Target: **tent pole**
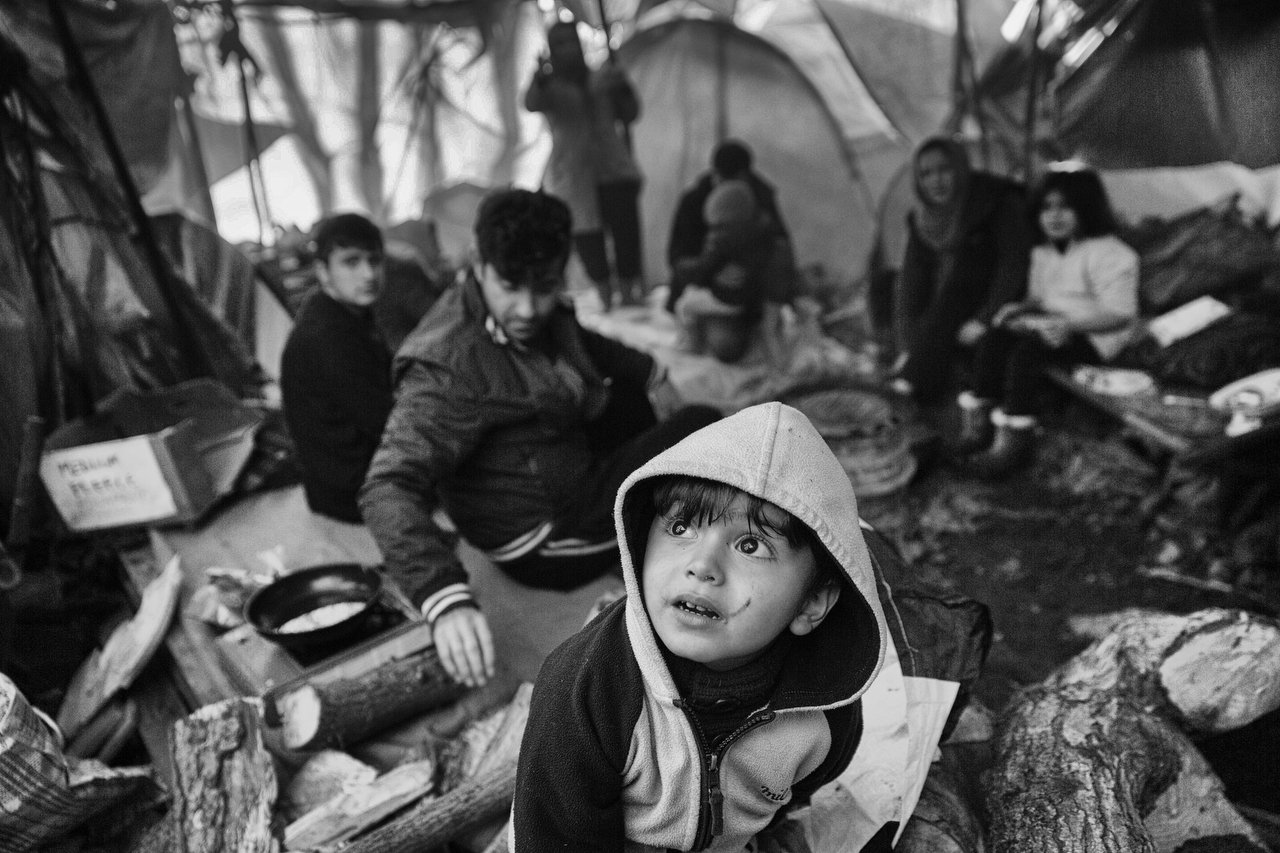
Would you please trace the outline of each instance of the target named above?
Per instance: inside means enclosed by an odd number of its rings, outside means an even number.
[[[212,200],[210,183],[204,157],[203,145],[200,136],[189,92],[184,90],[180,96],[181,102],[181,116],[186,126],[188,155],[192,160],[201,195],[201,201],[205,206],[210,225],[217,231],[216,211]]]
[[[1037,0],[1030,49],[1030,67],[1028,77],[1028,89],[1026,105],[1023,162],[1023,180],[1029,183],[1032,179],[1035,153],[1036,121],[1040,83],[1041,57],[1039,43],[1043,24],[1044,0]]]
[[[198,376],[213,376],[212,367],[205,353],[196,345],[197,335],[189,326],[172,289],[174,285],[172,271],[157,242],[148,217],[142,205],[139,193],[99,95],[89,74],[87,65],[73,34],[60,0],[48,0],[48,6],[61,43],[71,78],[77,81],[92,113],[117,177],[123,189],[144,255],[156,279],[157,288],[175,326],[175,344],[189,368]]]
[[[607,14],[604,0],[597,0],[597,8],[605,38],[609,65],[616,65],[616,56],[611,39],[611,27]],[[628,152],[632,151],[632,141],[630,124],[622,122],[622,134],[624,143]]]

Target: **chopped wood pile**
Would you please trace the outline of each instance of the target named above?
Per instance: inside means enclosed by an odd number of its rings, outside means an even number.
[[[912,853],[978,853],[982,851],[1175,851],[1180,849],[1267,850],[1268,838],[1227,799],[1223,785],[1195,746],[1195,737],[1238,728],[1280,707],[1280,623],[1242,611],[1211,609],[1184,616],[1129,610],[1086,625],[1098,639],[1042,681],[1020,692],[990,728],[980,724],[945,745],[895,849]],[[451,686],[430,649],[375,666],[359,678],[293,686],[267,699],[235,699],[206,706],[174,723],[168,758],[175,770],[166,810],[133,836],[127,853],[319,851],[323,853],[394,853],[441,848],[497,853],[506,849],[507,823],[531,688],[528,683],[463,692]],[[392,766],[377,767],[331,745],[354,745],[412,714],[426,713],[443,721],[419,753]],[[833,827],[789,821],[762,847],[779,853],[846,853]],[[331,696],[359,696],[365,685],[408,684],[376,703],[400,709],[329,714]],[[991,760],[979,779],[954,750],[977,737]],[[309,729],[290,717],[304,713]],[[342,698],[339,708],[360,706]]]

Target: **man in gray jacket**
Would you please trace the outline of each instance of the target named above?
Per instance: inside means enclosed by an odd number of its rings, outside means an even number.
[[[563,292],[565,267],[571,247],[572,218],[565,203],[545,193],[511,189],[494,192],[481,203],[475,226],[476,259],[468,275],[442,296],[397,353],[393,367],[397,399],[360,496],[362,513],[382,552],[386,568],[433,625],[433,636],[445,669],[465,685],[483,684],[495,671],[492,637],[449,538],[431,516],[442,507],[464,537],[516,581],[536,587],[570,590],[619,565],[611,512],[613,497],[623,479],[647,459],[720,416],[715,409],[693,406],[676,410],[676,396],[659,364],[647,355],[580,327]],[[671,415],[659,423],[654,409]]]

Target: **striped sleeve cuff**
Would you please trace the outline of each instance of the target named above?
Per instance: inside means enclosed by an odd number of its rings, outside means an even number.
[[[430,596],[422,603],[420,608],[427,621],[432,624],[445,613],[460,606],[467,606],[479,608],[468,585],[464,583],[456,583],[445,587]]]

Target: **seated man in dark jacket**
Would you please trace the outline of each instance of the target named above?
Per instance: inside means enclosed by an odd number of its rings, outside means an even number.
[[[284,415],[295,445],[308,505],[314,512],[353,523],[362,521],[356,498],[392,406],[391,355],[375,324],[372,307],[384,288],[383,240],[379,228],[363,216],[353,213],[336,215],[321,222],[315,234],[315,269],[320,285],[301,306],[283,351],[280,381]]]
[[[667,249],[668,264],[674,274],[682,260],[700,256],[704,251],[709,229],[704,212],[708,197],[717,186],[727,181],[738,180],[745,181],[752,191],[757,205],[769,216],[788,243],[787,252],[791,253],[790,238],[777,205],[776,192],[773,186],[753,169],[753,156],[747,145],[740,140],[726,139],[717,145],[712,153],[711,168],[680,196],[672,223]],[[666,303],[667,310],[674,312],[676,303],[682,293],[683,283],[678,275],[673,275],[671,290]]]
[[[673,410],[675,397],[662,369],[649,356],[580,327],[563,292],[564,272],[571,248],[571,215],[562,200],[540,192],[501,190],[483,200],[475,223],[476,259],[471,274],[443,295],[398,351],[393,368],[397,399],[360,496],[361,507],[390,572],[429,620],[443,665],[454,678],[468,685],[482,684],[494,673],[493,635],[473,598],[462,565],[432,515],[441,506],[465,538],[514,579],[529,586],[564,589],[578,586],[619,565],[611,507],[618,486],[634,468],[720,415],[714,409],[687,406],[658,423],[651,399]]]

